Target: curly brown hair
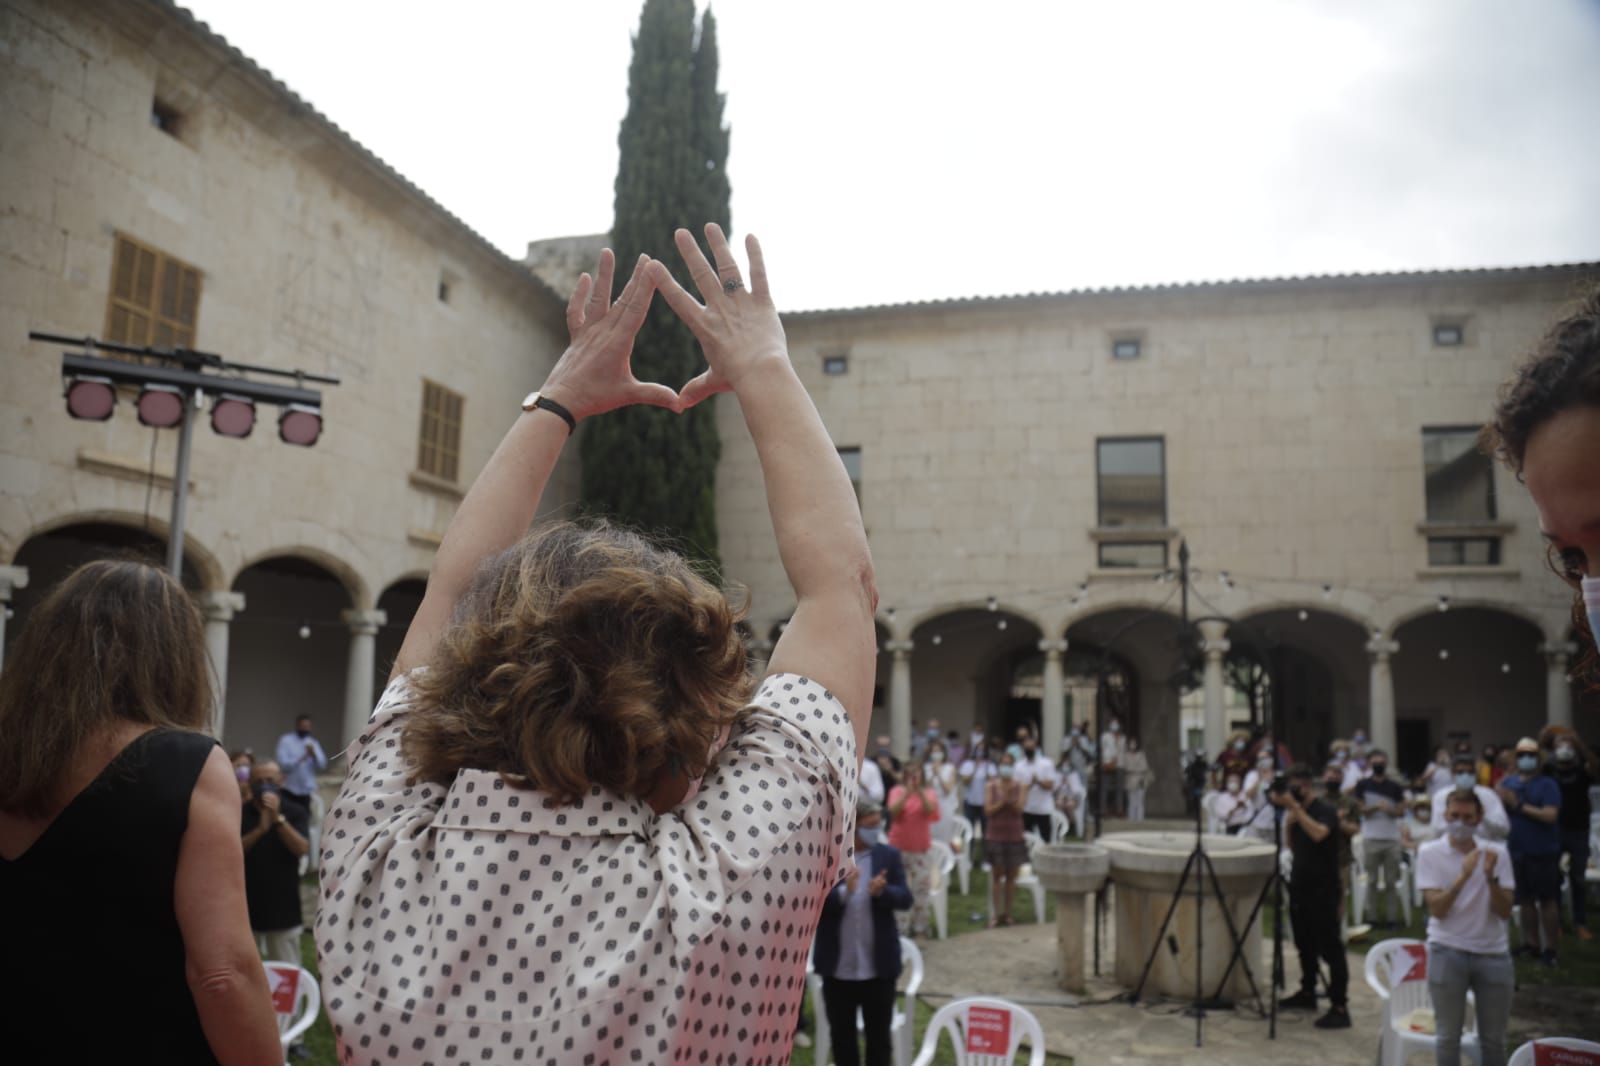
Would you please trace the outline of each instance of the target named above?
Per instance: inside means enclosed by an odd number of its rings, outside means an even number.
[[[624,795],[645,797],[667,772],[703,775],[718,731],[738,719],[750,695],[751,681],[736,608],[681,557],[605,521],[545,525],[481,566],[430,664],[412,681],[417,700],[402,732],[402,749],[422,780],[448,782],[461,768],[499,772],[513,785],[543,790],[559,803],[571,803],[596,785]]]
[[[1559,413],[1575,407],[1600,406],[1600,287],[1594,288],[1543,336],[1509,381],[1501,387],[1492,421],[1483,428],[1479,440],[1481,449],[1503,462],[1521,481],[1529,440],[1537,429]],[[1600,658],[1595,649],[1596,634],[1591,633],[1580,592],[1575,597],[1571,612],[1571,625],[1585,650],[1572,671],[1595,687],[1600,687]],[[1546,552],[1550,569],[1576,590],[1580,576],[1564,563],[1552,545]]]
[[[71,573],[33,609],[15,642],[0,683],[0,809],[31,817],[48,817],[63,799],[57,794],[71,761],[86,741],[120,719],[160,727],[204,730],[209,724],[212,702],[202,621],[197,606],[180,584],[162,569],[137,561],[104,560],[87,563]]]

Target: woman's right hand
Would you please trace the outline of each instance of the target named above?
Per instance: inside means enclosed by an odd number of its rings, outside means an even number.
[[[711,223],[704,230],[716,264],[714,270],[687,229],[676,230],[676,245],[705,304],[700,303],[679,284],[663,263],[651,263],[652,278],[657,289],[700,342],[710,368],[684,385],[678,394],[680,410],[686,410],[715,393],[735,390],[749,371],[766,362],[788,363],[787,343],[769,288],[760,244],[752,234],[745,238],[750,267],[750,284],[747,291],[721,226]]]

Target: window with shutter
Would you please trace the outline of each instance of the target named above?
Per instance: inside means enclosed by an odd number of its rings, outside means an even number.
[[[464,400],[463,396],[437,383],[424,379],[417,465],[419,472],[451,482],[457,481],[459,475],[460,445]]]
[[[194,346],[201,289],[200,273],[196,268],[122,234],[117,233],[104,339],[126,345],[177,348]]]

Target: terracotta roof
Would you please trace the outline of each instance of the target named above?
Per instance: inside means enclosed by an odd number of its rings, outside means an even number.
[[[1526,266],[1315,275],[1167,283],[1138,286],[1118,286],[991,296],[976,296],[785,312],[784,319],[799,319],[873,314],[887,312],[960,310],[1087,298],[1236,290],[1273,291],[1299,288],[1354,287],[1364,285],[1535,281],[1569,277],[1600,276],[1600,260],[1570,263]]]

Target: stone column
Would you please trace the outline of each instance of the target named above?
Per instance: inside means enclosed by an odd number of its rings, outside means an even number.
[[[892,665],[889,707],[892,751],[900,758],[909,758],[911,742],[912,699],[910,654],[914,646],[911,640],[893,640],[885,643],[885,649],[892,654]]]
[[[214,710],[212,729],[213,735],[220,739],[224,736],[226,688],[229,650],[230,623],[235,614],[246,607],[244,594],[223,590],[202,592],[198,599],[204,615],[204,628],[213,694]]]
[[[775,644],[773,640],[761,639],[756,639],[749,642],[750,671],[758,686],[760,682],[765,676]]]
[[[1231,644],[1225,637],[1229,624],[1220,620],[1206,620],[1196,623],[1202,635],[1200,647],[1204,655],[1204,743],[1206,758],[1213,763],[1220,756],[1227,742],[1227,714],[1223,662]],[[1185,741],[1180,737],[1180,751]]]
[[[1058,757],[1066,730],[1066,714],[1063,657],[1069,643],[1064,639],[1038,641],[1038,647],[1045,655],[1043,675],[1043,692],[1041,718],[1042,749],[1052,760]]]
[[[386,612],[379,610],[347,610],[341,613],[341,618],[349,627],[351,636],[348,662],[343,736],[341,750],[348,748],[363,732],[373,709],[373,680],[375,665],[375,637],[379,627],[386,622]]]
[[[1369,736],[1373,747],[1387,752],[1393,759],[1396,743],[1396,713],[1393,681],[1389,658],[1400,649],[1397,641],[1374,637],[1366,646],[1370,659],[1370,685]]]
[[[1571,689],[1568,674],[1570,658],[1578,652],[1577,644],[1570,642],[1549,642],[1541,645],[1540,650],[1546,658],[1547,670],[1547,724],[1571,727],[1572,723]]]
[[[0,657],[3,657],[6,623],[13,591],[27,587],[30,573],[26,567],[12,566],[0,566]]]

